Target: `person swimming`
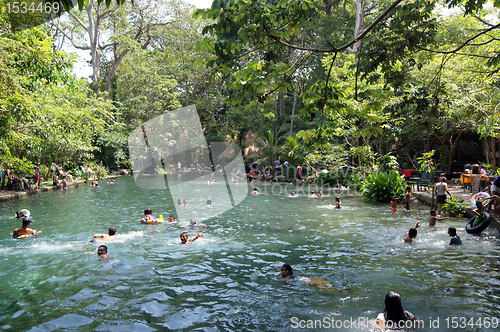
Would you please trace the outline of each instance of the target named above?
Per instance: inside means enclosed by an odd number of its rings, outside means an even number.
[[[204,237],[204,234],[201,232],[200,232],[195,236],[191,238],[189,238],[187,232],[184,232],[180,234],[181,245],[182,244],[190,244],[197,239],[201,237]]]
[[[376,323],[380,329],[399,329],[408,327],[408,321],[411,322],[411,326],[418,327],[419,323],[416,318],[413,314],[403,309],[401,302],[401,298],[399,294],[391,291],[386,295],[385,300],[385,308],[383,313],[381,313],[377,316]]]
[[[327,283],[325,280],[305,277],[295,275],[291,266],[290,265],[286,263],[282,265],[281,270],[281,277],[284,278],[286,283],[288,283],[294,281],[300,281],[305,282],[312,286],[316,286],[322,288],[332,288],[331,284]]]
[[[210,209],[213,208],[212,200],[210,199],[208,199],[206,205],[206,207]]]

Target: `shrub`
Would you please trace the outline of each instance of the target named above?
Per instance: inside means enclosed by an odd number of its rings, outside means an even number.
[[[446,201],[442,206],[442,211],[453,217],[460,217],[464,215],[465,213],[465,207],[468,205],[463,201],[465,200],[460,200],[460,201],[455,197],[457,196],[454,196],[450,199],[446,200]]]
[[[363,197],[370,202],[389,202],[393,196],[403,199],[404,197],[407,185],[403,177],[397,173],[374,172],[366,176],[361,188]]]
[[[95,171],[95,177],[99,180],[101,180],[105,178],[108,174],[106,168],[102,166],[96,166]]]

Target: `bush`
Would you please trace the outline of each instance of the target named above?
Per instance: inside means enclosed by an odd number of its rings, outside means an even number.
[[[107,177],[108,173],[105,167],[101,166],[96,166],[95,171],[95,177],[99,180],[101,180]]]
[[[391,197],[395,196],[402,200],[405,194],[407,185],[403,177],[397,173],[391,172],[392,173],[375,172],[374,173],[368,174],[365,179],[361,188],[363,197],[370,202],[387,202],[391,200]]]
[[[442,211],[453,217],[462,217],[465,213],[465,207],[468,205],[463,201],[465,200],[460,200],[460,201],[455,197],[457,196],[453,196],[451,199],[447,200],[446,201],[442,206]]]

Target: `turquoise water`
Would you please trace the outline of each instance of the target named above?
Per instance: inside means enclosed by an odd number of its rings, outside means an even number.
[[[183,207],[182,216],[196,211],[198,219],[208,225],[197,229],[182,226],[189,220],[179,220],[179,225],[146,225],[138,223],[146,207],[152,208],[154,216],[176,214],[174,201],[166,190],[146,190],[136,186],[132,177],[124,177],[111,184],[102,183],[100,188],[92,188],[86,184],[74,189],[46,193],[0,204],[0,279],[0,328],[9,331],[154,331],[181,330],[214,331],[316,331],[326,327],[325,321],[338,325],[332,330],[369,331],[363,324],[353,325],[350,321],[362,323],[383,311],[385,294],[392,290],[401,294],[404,308],[425,322],[423,331],[488,331],[498,330],[477,325],[500,317],[500,241],[489,228],[482,236],[467,235],[464,230],[465,220],[451,219],[440,222],[432,229],[427,226],[428,207],[416,205],[410,213],[402,211],[391,213],[389,204],[368,204],[356,193],[342,193],[343,210],[333,210],[335,193],[324,192],[330,197],[309,200],[307,193],[311,188],[282,185],[256,184],[263,195],[249,195],[238,206],[206,220],[200,207],[205,205],[204,198],[190,198],[190,206]],[[14,218],[15,210],[29,208],[35,221],[30,227],[43,232],[35,238],[18,240],[11,239],[12,230],[21,224]],[[333,287],[325,290],[302,282],[284,284],[279,274],[282,263],[290,263],[296,274],[329,282]],[[100,242],[90,244],[89,239],[96,233],[105,233],[110,226],[118,228],[118,239],[106,242],[112,259],[102,263],[95,253]],[[464,245],[456,248],[448,247],[448,226],[456,226]],[[413,244],[405,244],[400,240],[417,220],[423,221]],[[206,236],[189,245],[180,246],[179,234],[186,229],[191,237],[201,230]],[[217,193],[223,185],[208,186],[201,180],[198,185],[203,193],[209,187],[215,206]],[[292,190],[300,192],[297,198],[286,197]]]

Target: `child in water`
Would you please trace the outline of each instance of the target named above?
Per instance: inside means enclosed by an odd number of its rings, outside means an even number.
[[[338,209],[342,209],[342,205],[340,199],[340,197],[336,197],[335,200],[336,204],[335,202],[335,208]]]
[[[397,202],[398,198],[394,196],[391,199],[391,211],[393,212],[397,212]]]
[[[433,209],[431,210],[430,211],[430,215],[431,215],[429,219],[429,226],[435,226],[436,222],[437,221],[439,221],[450,218],[448,217],[437,217],[437,212]]]
[[[449,227],[448,229],[448,233],[451,238],[450,241],[449,245],[460,245],[462,244],[461,240],[457,234],[456,233],[456,228],[454,227]]]
[[[404,200],[405,208],[407,211],[411,210],[411,187],[407,187],[406,189],[405,202]]]
[[[208,199],[206,205],[206,207],[210,209],[213,208],[212,200],[210,199]]]
[[[152,222],[153,222],[154,219],[152,215],[152,210],[149,208],[148,208],[144,210],[145,217],[142,219],[141,220],[141,221]]]
[[[401,298],[399,294],[391,291],[386,295],[385,300],[385,309],[383,313],[379,314],[376,320],[377,326],[382,329],[395,329],[399,330],[408,326],[419,327],[419,323],[416,318],[413,314],[403,309],[401,302]],[[408,322],[409,320],[411,324]]]
[[[404,242],[407,243],[412,243],[412,240],[417,237],[417,232],[416,228],[420,227],[420,223],[418,220],[415,225],[415,227],[411,228],[408,230],[406,235],[403,239]]]

